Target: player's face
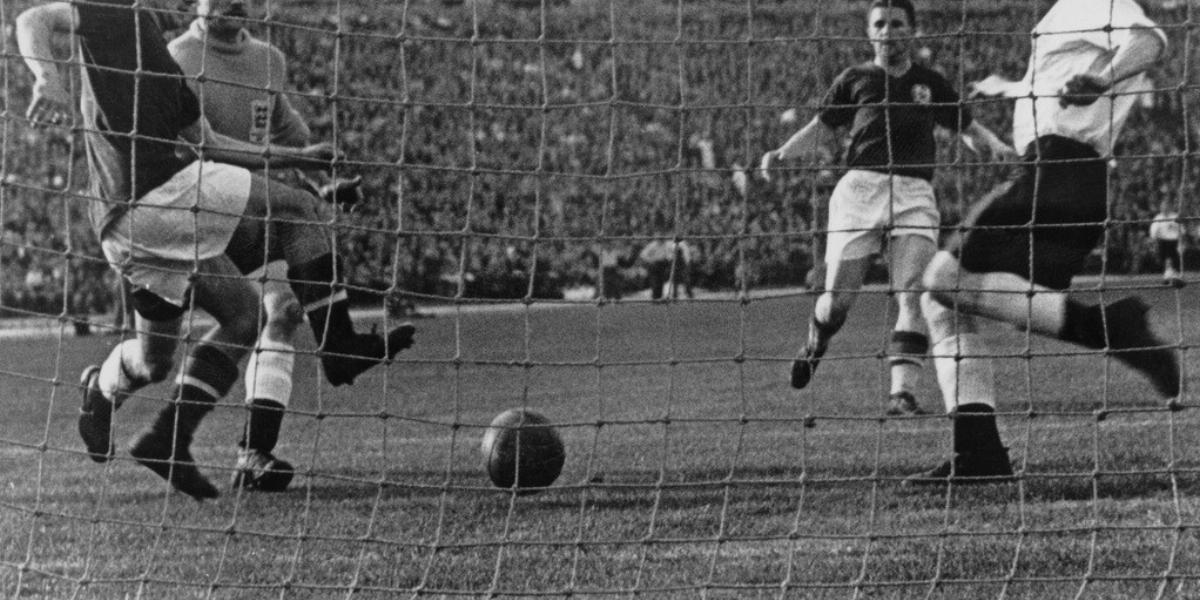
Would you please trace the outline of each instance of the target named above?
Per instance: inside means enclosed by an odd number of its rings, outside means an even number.
[[[200,0],[197,6],[197,12],[198,16],[205,18],[210,32],[221,34],[231,34],[236,33],[244,27],[246,18],[251,16],[246,0]]]
[[[159,26],[164,32],[180,28],[186,22],[187,16],[192,11],[196,0],[143,0],[143,6],[153,11]]]
[[[889,7],[875,7],[868,13],[868,34],[877,58],[885,58],[890,60],[906,56],[909,52],[913,32],[906,12],[903,8]]]

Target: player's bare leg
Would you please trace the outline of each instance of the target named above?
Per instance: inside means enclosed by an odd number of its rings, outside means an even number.
[[[985,345],[977,332],[973,315],[955,311],[953,305],[947,306],[926,293],[922,297],[922,307],[933,343],[933,359],[946,411],[953,421],[953,454],[951,459],[930,470],[907,478],[906,484],[984,483],[1010,481],[1013,473],[1006,448],[1002,444],[994,413],[996,404],[993,367]]]
[[[202,419],[236,382],[238,375],[238,363],[253,343],[259,329],[259,295],[228,257],[220,256],[199,262],[192,293],[195,305],[209,313],[218,323],[188,353],[179,374],[171,401],[159,411],[154,420],[131,444],[130,453],[137,461],[168,481],[173,487],[198,499],[217,497],[218,491],[198,470],[190,453],[192,439]]]
[[[936,254],[926,275],[926,284],[936,300],[959,311],[1009,323],[1034,332],[1094,349],[1108,348],[1116,358],[1146,376],[1163,397],[1173,401],[1180,393],[1181,382],[1179,362],[1175,351],[1153,334],[1147,320],[1148,306],[1138,297],[1128,297],[1103,305],[1087,305],[1069,298],[1065,293],[1038,285],[1014,274],[999,272],[978,274],[963,271],[953,254],[943,251]]]
[[[922,274],[936,250],[933,240],[921,235],[907,234],[892,237],[889,258],[889,271],[898,313],[888,350],[891,385],[887,415],[917,415],[926,413],[920,408],[915,395],[929,347],[929,339],[921,308]]]
[[[112,414],[131,395],[145,386],[164,380],[174,368],[173,359],[182,322],[181,311],[176,310],[144,291],[136,291],[131,299],[141,309],[134,312],[135,336],[116,345],[102,364],[87,367],[81,375],[83,400],[78,421],[78,430],[90,456],[96,462],[105,462],[115,453],[112,438]],[[149,319],[143,313],[160,318]],[[165,313],[175,313],[169,318],[165,318]]]
[[[794,389],[803,389],[808,385],[833,336],[839,331],[852,307],[863,284],[870,262],[869,257],[840,260],[827,265],[825,290],[817,300],[810,321],[806,341],[792,364],[790,382]]]

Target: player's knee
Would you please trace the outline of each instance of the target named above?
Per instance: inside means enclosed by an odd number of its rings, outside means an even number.
[[[252,345],[257,336],[260,329],[259,324],[259,317],[256,311],[246,314],[239,314],[235,316],[228,317],[219,324],[229,337],[237,343],[247,346]]]
[[[960,269],[958,261],[950,254],[946,252],[939,252],[930,262],[925,271],[922,278],[922,284],[928,296],[945,306],[952,307],[956,301],[961,300],[961,295],[971,289],[970,281],[971,275]]]
[[[130,296],[131,303],[135,311],[145,319],[154,322],[172,321],[182,316],[186,310],[186,306],[175,305],[156,294],[146,289],[136,289]]]
[[[969,333],[975,331],[973,317],[967,314],[957,313],[948,305],[936,299],[933,293],[927,291],[920,296],[921,311],[928,327],[930,341],[935,344],[958,333]]]
[[[143,361],[144,375],[149,382],[154,383],[164,381],[171,373],[174,369],[174,359],[170,356],[144,356]]]
[[[289,336],[303,323],[304,316],[302,308],[293,294],[268,294],[264,299],[266,318],[265,327],[280,335]]]

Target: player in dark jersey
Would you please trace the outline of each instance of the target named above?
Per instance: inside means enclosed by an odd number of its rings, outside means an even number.
[[[92,459],[102,463],[112,456],[112,410],[137,390],[170,374],[186,309],[191,303],[211,314],[218,322],[186,355],[172,399],[129,448],[136,460],[196,499],[215,497],[219,492],[198,471],[190,454],[190,440],[203,417],[237,380],[239,362],[258,335],[259,295],[229,255],[281,255],[289,262],[289,277],[326,354],[321,357],[331,383],[348,383],[366,368],[391,358],[397,348],[381,335],[355,334],[330,244],[319,224],[330,221],[332,209],[312,195],[251,174],[248,168],[319,167],[332,159],[332,148],[326,143],[299,148],[253,145],[216,134],[201,115],[199,104],[167,50],[161,23],[190,10],[192,3],[175,0],[96,0],[41,4],[25,11],[17,19],[17,44],[35,79],[28,116],[34,123],[55,126],[72,121],[71,99],[52,54],[52,41],[59,35],[75,35],[84,69],[80,111],[87,150],[91,188],[88,199],[91,221],[108,261],[132,283],[137,336],[116,346],[102,365],[83,371],[84,401],[78,428]],[[263,222],[272,230],[263,237]]]
[[[824,98],[819,114],[782,146],[763,155],[761,166],[763,177],[770,178],[770,168],[781,159],[809,157],[836,141],[836,129],[849,127],[850,143],[844,158],[848,168],[831,195],[825,261],[827,269],[824,293],[818,298],[810,321],[807,340],[792,365],[791,385],[799,390],[807,386],[832,337],[841,328],[863,283],[872,255],[882,250],[884,236],[889,236],[889,268],[899,312],[889,347],[892,382],[888,413],[896,415],[921,413],[914,392],[929,342],[920,306],[920,276],[936,249],[940,220],[931,183],[936,149],[934,131],[937,126],[962,133],[969,146],[983,145],[998,157],[1014,157],[1012,149],[986,128],[974,121],[951,85],[940,74],[911,60],[911,38],[915,22],[915,9],[908,0],[874,0],[867,14],[867,29],[874,51],[874,61],[851,67],[839,75]]]

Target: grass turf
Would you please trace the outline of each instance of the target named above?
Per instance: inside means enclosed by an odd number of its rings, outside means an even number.
[[[1169,411],[1141,378],[1113,360],[996,325],[983,328],[996,349],[1002,432],[1022,475],[1019,484],[953,489],[907,489],[898,480],[947,457],[950,430],[928,367],[920,399],[932,416],[884,420],[887,379],[885,350],[892,312],[886,294],[862,297],[808,390],[791,391],[785,377],[812,302],[808,296],[669,304],[576,305],[454,314],[418,321],[417,346],[399,364],[367,374],[352,388],[329,388],[311,356],[298,356],[295,395],[277,453],[299,467],[291,491],[279,494],[238,493],[200,504],[173,492],[123,451],[106,466],[88,461],[74,432],[79,370],[105,356],[115,337],[7,341],[0,369],[0,595],[15,598],[372,598],[456,596],[794,598],[1196,598],[1200,593],[1200,426],[1190,397],[1182,411]],[[495,413],[520,405],[540,411],[557,423],[567,445],[567,464],[555,487],[540,494],[519,496],[491,487],[480,465],[479,437]],[[244,415],[239,385],[203,425],[192,450],[210,478],[226,483]],[[1142,292],[1155,306],[1154,323],[1161,335],[1184,348],[1185,368],[1200,335],[1200,292],[1160,288]],[[125,443],[147,422],[169,390],[151,387],[117,413],[118,443]]]

